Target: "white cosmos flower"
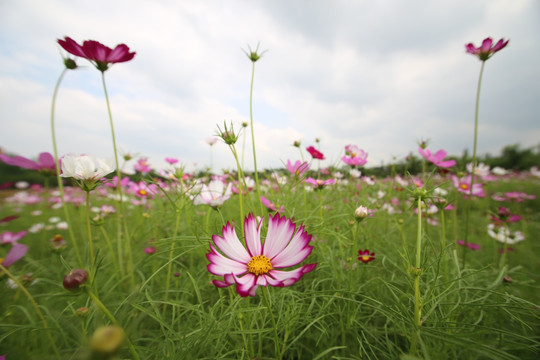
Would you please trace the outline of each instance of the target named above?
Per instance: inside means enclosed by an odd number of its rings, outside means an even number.
[[[110,161],[96,158],[86,155],[79,155],[68,154],[62,158],[62,172],[61,177],[72,178],[83,181],[94,180],[98,180],[107,175],[113,172],[115,168]]]
[[[224,182],[220,180],[212,180],[208,185],[204,184],[201,186],[200,191],[197,195],[193,197],[193,201],[195,205],[207,204],[213,207],[217,207],[221,206],[224,202],[230,198],[232,194],[232,183],[229,183],[226,187]]]
[[[488,224],[488,232],[489,236],[498,241],[503,243],[507,243],[508,245],[512,245],[525,239],[525,237],[523,233],[519,231],[511,232],[508,228],[501,226],[497,226],[494,224]]]

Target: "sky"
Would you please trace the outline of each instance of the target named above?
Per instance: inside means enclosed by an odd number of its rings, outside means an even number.
[[[244,52],[250,47],[265,53],[255,64],[253,95],[253,118],[258,169],[280,168],[289,160],[310,159],[305,147],[315,144],[327,157],[319,166],[340,165],[346,144],[354,144],[369,153],[367,167],[388,164],[417,151],[418,141],[429,140],[430,150],[444,149],[457,156],[467,149],[472,152],[476,93],[481,62],[465,51],[464,44],[471,42],[478,46],[485,37],[510,39],[509,45],[486,62],[480,99],[478,153],[497,155],[504,146],[518,143],[524,148],[540,145],[540,2],[536,0],[371,1],[209,0],[186,1],[168,0],[110,0],[74,1],[0,0],[0,146],[4,152],[35,158],[42,151],[52,152],[51,127],[51,106],[53,90],[63,69],[62,57],[67,55],[55,41],[68,36],[80,43],[91,38],[111,47],[124,43],[137,53],[132,61],[113,65],[105,74],[119,152],[147,158],[154,168],[164,167],[164,157],[175,157],[190,172],[212,165],[214,172],[236,168],[233,154],[222,141],[210,147],[206,141],[226,122],[240,130],[242,122],[250,122],[250,88],[253,65]],[[71,153],[113,158],[112,140],[100,72],[84,59],[77,59],[79,68],[66,74],[60,86],[55,109],[56,136],[60,155]],[[240,160],[246,170],[253,170],[251,130],[249,126],[236,144]],[[301,149],[293,147],[293,141],[301,141]]]

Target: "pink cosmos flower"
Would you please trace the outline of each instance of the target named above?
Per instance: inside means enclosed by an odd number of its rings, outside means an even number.
[[[325,158],[323,154],[314,147],[312,146],[310,146],[305,149],[310,153],[310,154],[314,160],[315,159],[324,160]]]
[[[321,189],[325,187],[326,185],[330,185],[335,183],[335,179],[322,180],[320,179],[314,179],[310,177],[305,180],[306,183],[313,185],[315,189]]]
[[[453,174],[452,179],[453,184],[457,189],[457,190],[465,195],[471,195],[471,184],[472,176],[470,175],[464,176],[466,177],[459,178]],[[472,190],[472,196],[474,196],[482,198],[486,197],[486,194],[481,183],[474,183]]]
[[[4,267],[8,267],[25,256],[28,250],[28,246],[17,242],[19,240],[27,234],[27,231],[22,231],[17,233],[13,233],[8,231],[0,234],[0,244],[3,245],[7,244],[11,244],[11,249],[7,254],[4,259],[0,259],[0,264],[4,266]]]
[[[430,162],[439,167],[444,168],[448,168],[453,166],[457,164],[455,160],[451,160],[443,161],[447,154],[447,152],[443,150],[439,150],[434,154],[432,154],[430,150],[419,147],[418,150],[422,157],[423,157]]]
[[[490,215],[491,220],[495,225],[500,226],[505,225],[503,224],[508,223],[517,222],[521,220],[521,216],[515,214],[511,214],[510,210],[508,208],[504,207],[498,207],[498,210],[497,215]]]
[[[159,191],[157,185],[153,184],[148,184],[143,181],[141,181],[137,183],[135,182],[130,182],[128,188],[127,192],[133,194],[137,197],[142,198],[150,197],[153,198],[158,192]]]
[[[179,160],[175,158],[165,158],[165,161],[171,165],[173,165],[177,163],[178,163]]]
[[[157,251],[156,247],[152,246],[148,247],[147,246],[144,250],[145,253],[150,255],[155,253]]]
[[[477,56],[481,61],[485,61],[491,57],[495,53],[507,46],[509,40],[505,41],[501,38],[493,47],[493,39],[489,38],[484,39],[481,46],[476,47],[471,43],[465,45],[466,51],[468,53]]]
[[[359,257],[358,255],[358,260],[364,263],[368,263],[374,260],[375,260],[375,253],[373,252],[370,253],[369,249],[364,249],[366,250],[360,250],[358,251]]]
[[[10,243],[12,244],[15,243],[22,238],[27,234],[27,231],[22,231],[17,233],[13,233],[13,232],[8,231],[1,234],[0,235],[0,244],[2,245]]]
[[[56,173],[56,167],[54,157],[50,153],[46,152],[39,153],[38,161],[34,161],[27,158],[21,156],[9,157],[3,154],[0,154],[0,160],[9,165],[20,167],[26,169],[35,170],[48,173]]]
[[[354,145],[345,145],[345,151],[346,155],[341,158],[341,160],[350,166],[361,166],[367,163],[367,158],[368,154]]]
[[[76,56],[82,57],[90,61],[96,68],[102,72],[106,71],[109,67],[110,64],[125,62],[130,61],[135,56],[136,52],[131,52],[128,46],[124,44],[119,44],[113,49],[110,48],[94,40],[88,40],[83,42],[82,46],[69,37],[65,37],[64,41],[58,38],[58,42],[61,47],[68,52]]]
[[[467,243],[467,247],[471,249],[472,250],[480,250],[481,246],[478,244],[473,243],[469,242]],[[465,241],[463,240],[457,240],[457,243],[461,246],[465,246]]]
[[[298,160],[293,164],[292,164],[290,160],[287,160],[286,169],[294,176],[301,176],[301,175],[309,170],[309,164],[306,162],[302,162]]]
[[[313,270],[317,264],[308,264],[292,270],[283,270],[299,264],[307,258],[312,251],[313,247],[308,245],[312,237],[305,231],[304,224],[298,227],[289,219],[278,214],[269,217],[269,223],[265,241],[261,243],[261,229],[263,225],[263,220],[258,220],[251,214],[244,219],[245,247],[239,240],[234,228],[234,222],[223,227],[222,236],[213,235],[210,251],[206,256],[210,262],[207,267],[209,272],[218,276],[222,276],[224,280],[213,280],[213,284],[218,287],[225,287],[236,284],[236,290],[241,297],[255,296],[258,286],[277,286],[281,287],[290,286],[297,282],[303,275]]]
[[[273,203],[268,199],[261,195],[260,199],[264,206],[268,208],[270,210],[275,212],[280,213],[284,211],[284,207],[282,206],[279,207],[279,210],[274,203]]]
[[[146,158],[140,158],[136,164],[134,165],[134,169],[139,172],[144,173],[142,174],[147,174],[151,172],[151,168],[148,163],[148,159]]]

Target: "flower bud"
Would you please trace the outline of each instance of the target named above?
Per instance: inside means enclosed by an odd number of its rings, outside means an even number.
[[[89,310],[87,307],[80,307],[75,310],[75,315],[80,317],[84,317],[88,314]]]
[[[354,214],[357,221],[361,221],[367,217],[369,215],[367,207],[361,206],[360,206],[355,210]]]
[[[65,289],[69,290],[73,290],[78,288],[87,281],[88,277],[88,273],[86,270],[82,269],[73,269],[64,277],[63,281],[63,285]]]
[[[66,68],[72,70],[77,68],[78,67],[75,61],[75,60],[69,58],[65,58],[64,60],[64,64]]]
[[[125,336],[124,330],[120,327],[115,325],[111,325],[109,326],[104,326],[100,327],[96,330],[92,336],[90,343],[91,349],[100,353],[105,354],[111,354],[115,352],[122,344],[124,340]]]

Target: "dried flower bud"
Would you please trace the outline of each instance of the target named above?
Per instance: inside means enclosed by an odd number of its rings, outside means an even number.
[[[75,315],[81,317],[83,317],[87,315],[89,311],[90,310],[86,307],[80,307],[75,310]]]
[[[64,277],[63,281],[63,285],[65,289],[69,290],[73,290],[78,288],[87,281],[88,277],[88,273],[86,270],[82,269],[73,269]]]

